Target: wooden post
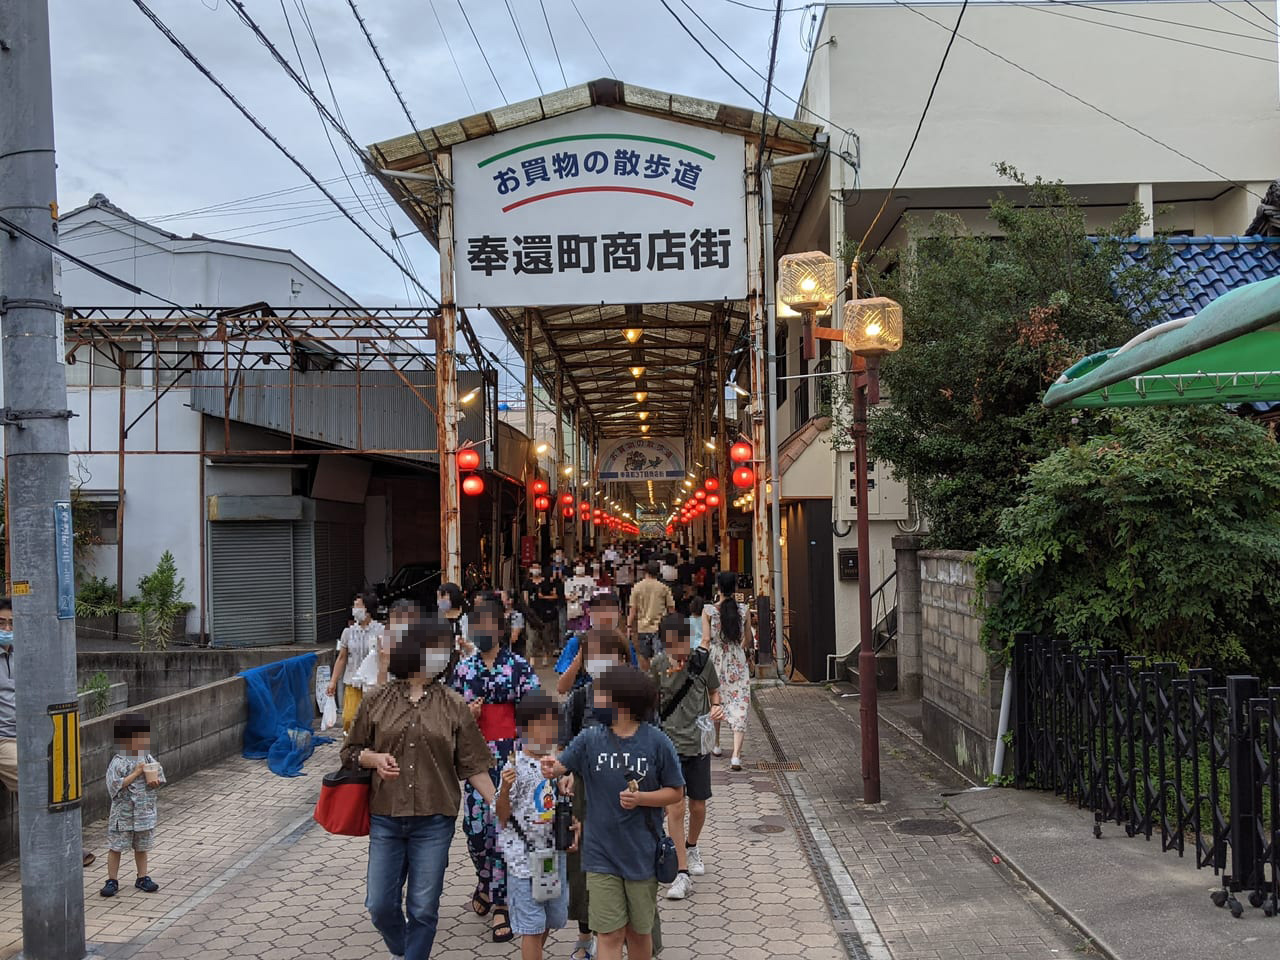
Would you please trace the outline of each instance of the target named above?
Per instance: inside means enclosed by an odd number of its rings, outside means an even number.
[[[765,344],[765,300],[763,286],[763,248],[761,214],[761,187],[758,168],[759,148],[754,141],[746,141],[747,224],[748,310],[751,339],[751,385],[752,393],[751,426],[755,461],[753,465],[756,474],[755,497],[753,507],[753,577],[756,595],[768,595],[770,591],[770,549],[766,479],[763,453],[767,445],[766,427],[767,409],[767,357],[773,346]]]
[[[532,341],[533,321],[532,311],[526,307],[524,314],[525,325],[524,336],[524,385],[526,401],[525,418],[525,432],[528,439],[528,446],[526,454],[525,510],[525,534],[532,537],[536,529],[536,513],[531,486],[537,475],[537,463],[535,430]],[[518,544],[515,552],[519,556]]]
[[[451,176],[451,154],[442,151],[436,158],[441,186],[438,242],[440,265],[440,316],[436,345],[436,384],[438,451],[440,474],[440,539],[442,576],[444,582],[461,583],[459,488],[457,461],[458,433],[458,399],[455,351],[457,312],[454,296],[454,218]]]

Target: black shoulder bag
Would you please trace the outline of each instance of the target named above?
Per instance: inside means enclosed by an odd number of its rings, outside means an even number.
[[[653,818],[655,814],[660,818],[662,813],[653,808],[646,808],[644,812],[645,823],[655,842],[654,875],[660,884],[669,884],[675,881],[678,871],[678,865],[676,847],[670,836],[656,826]],[[641,777],[633,770],[627,770],[624,775],[629,782],[637,785]]]

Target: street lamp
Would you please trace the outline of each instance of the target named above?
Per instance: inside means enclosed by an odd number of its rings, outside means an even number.
[[[868,492],[868,408],[879,402],[879,360],[885,354],[898,350],[902,344],[902,305],[885,297],[848,301],[843,311],[843,341],[847,350],[863,359],[863,369],[851,372],[854,416],[851,433],[855,449],[860,644],[858,661],[859,669],[862,774],[864,785],[864,803],[878,803],[881,798],[878,725],[878,694],[876,680],[876,655],[872,633]]]

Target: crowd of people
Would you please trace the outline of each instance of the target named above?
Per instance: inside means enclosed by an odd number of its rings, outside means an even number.
[[[393,959],[426,960],[436,936],[441,892],[459,815],[475,876],[468,908],[489,921],[494,942],[520,941],[522,960],[541,960],[550,933],[574,922],[578,931],[570,960],[646,960],[662,950],[659,896],[678,901],[693,895],[694,879],[713,869],[698,847],[712,797],[712,758],[722,756],[721,730],[727,723],[732,739],[730,769],[740,771],[750,696],[749,656],[755,641],[747,609],[734,598],[738,580],[702,548],[695,555],[660,545],[611,545],[599,554],[571,558],[562,550],[530,566],[518,592],[480,591],[471,596],[448,582],[440,588],[435,613],[402,600],[386,612],[384,628],[364,595],[353,601],[351,624],[341,638],[330,692],[345,688],[343,763],[373,771],[366,906]]]

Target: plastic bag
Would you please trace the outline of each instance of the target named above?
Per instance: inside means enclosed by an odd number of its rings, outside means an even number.
[[[315,693],[317,709],[323,712],[326,698],[326,690],[331,677],[331,667],[326,664],[316,667],[315,688]]]
[[[335,726],[337,722],[337,707],[335,698],[331,696],[325,696],[321,711],[321,722],[320,729],[325,730]]]
[[[380,656],[378,648],[374,645],[369,651],[354,675],[353,679],[356,685],[368,691],[377,686],[380,663]]]
[[[701,755],[711,754],[716,741],[714,724],[709,713],[696,717],[696,725],[701,737]]]

